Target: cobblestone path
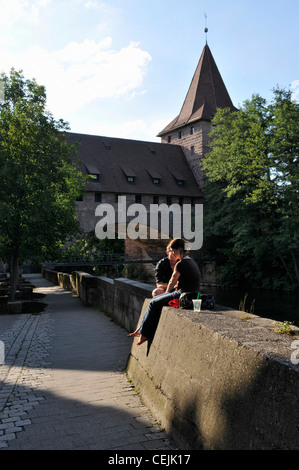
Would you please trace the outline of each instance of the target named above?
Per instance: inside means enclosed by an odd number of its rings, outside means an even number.
[[[128,381],[124,371],[131,344],[126,332],[112,322],[103,314],[93,309],[84,307],[78,298],[70,293],[47,282],[39,274],[31,277],[31,281],[36,287],[35,292],[46,294],[44,301],[48,306],[42,314],[5,315],[0,317],[0,339],[5,345],[5,364],[0,366],[0,450],[57,450],[62,449],[77,450],[108,449],[121,450],[173,450],[166,436],[148,410],[142,403],[139,396]]]

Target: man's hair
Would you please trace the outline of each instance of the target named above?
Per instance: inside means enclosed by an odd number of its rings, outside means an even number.
[[[179,249],[181,248],[184,252],[185,250],[185,240],[179,238],[175,238],[177,239],[174,239],[168,244],[167,249],[168,251],[170,248],[175,249]]]

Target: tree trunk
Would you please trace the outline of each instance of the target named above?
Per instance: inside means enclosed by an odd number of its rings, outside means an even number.
[[[295,275],[297,282],[298,286],[299,284],[299,271],[297,261],[293,250],[291,250],[291,253],[293,261],[294,267]]]
[[[18,250],[16,250],[13,255],[12,257],[11,268],[11,280],[10,295],[10,299],[13,303],[14,302],[16,297],[16,291],[19,275],[19,257]]]
[[[293,276],[290,270],[289,270],[287,265],[283,257],[279,251],[279,257],[281,261],[286,273],[288,277],[290,282],[292,283],[293,281]]]

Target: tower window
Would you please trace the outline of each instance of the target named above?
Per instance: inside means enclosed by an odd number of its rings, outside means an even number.
[[[168,136],[168,143],[171,143],[171,136]]]
[[[182,137],[182,133],[180,130],[178,134],[179,139],[183,138]]]
[[[190,129],[190,133],[192,136],[195,132],[195,128],[193,125]]]
[[[95,202],[100,202],[98,203],[102,202],[102,194],[98,192],[96,192],[95,195]]]

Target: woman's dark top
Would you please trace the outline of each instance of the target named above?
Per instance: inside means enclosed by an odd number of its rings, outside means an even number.
[[[180,275],[178,283],[178,289],[184,292],[188,292],[199,291],[200,281],[200,271],[198,266],[196,262],[191,258],[187,256],[177,263],[176,267]]]
[[[155,269],[155,277],[156,283],[160,282],[163,283],[168,284],[169,281],[172,275],[173,271],[170,265],[170,263],[168,257],[165,257],[158,262]]]

